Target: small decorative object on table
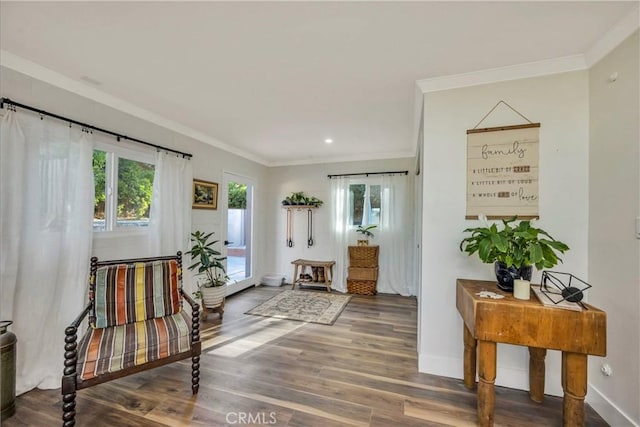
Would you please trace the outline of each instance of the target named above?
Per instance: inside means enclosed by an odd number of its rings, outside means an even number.
[[[524,300],[530,300],[530,281],[522,279],[516,279],[513,282],[514,286],[513,292],[514,298]]]
[[[464,232],[470,232],[471,236],[464,238],[460,244],[460,250],[471,255],[477,252],[480,260],[486,263],[494,263],[496,276],[499,288],[504,291],[512,292],[515,279],[531,280],[532,266],[540,270],[544,268],[550,268],[563,261],[558,257],[557,252],[564,253],[570,248],[564,243],[556,240],[545,231],[531,225],[531,221],[527,220],[520,221],[517,225],[513,224],[517,220],[517,216],[507,220],[502,220],[503,227],[500,231],[495,224],[487,225],[484,215],[482,219],[486,226],[465,229]]]
[[[540,290],[542,294],[552,302],[556,304],[566,301],[579,304],[584,307],[581,302],[584,297],[583,292],[592,287],[591,285],[580,279],[572,274],[568,273],[548,271],[544,271],[542,275]]]

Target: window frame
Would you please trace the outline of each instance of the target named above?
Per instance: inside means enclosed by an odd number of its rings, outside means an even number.
[[[380,186],[380,197],[382,197],[382,181],[380,178],[376,178],[366,177],[368,178],[354,179],[350,180],[349,185],[349,191],[351,194],[351,185],[364,185],[365,187],[363,212],[362,217],[362,223],[358,225],[354,223],[354,213],[355,201],[349,198],[349,210],[348,215],[349,220],[348,226],[350,230],[355,230],[360,225],[365,227],[372,224],[369,217],[370,210],[372,209],[370,204],[371,190],[371,186]],[[380,227],[380,218],[382,214],[382,206],[381,204],[378,223],[373,224]]]
[[[103,231],[97,230],[93,230],[94,237],[110,237],[127,236],[144,235],[148,234],[148,227],[125,227],[117,225],[118,178],[118,161],[120,158],[150,164],[154,166],[154,176],[155,178],[156,161],[156,157],[153,152],[145,151],[140,151],[119,145],[103,141],[95,141],[93,151],[102,151],[106,153],[105,176],[105,228]]]

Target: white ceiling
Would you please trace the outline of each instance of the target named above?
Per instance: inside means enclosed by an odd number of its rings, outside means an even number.
[[[180,125],[205,141],[270,165],[407,156],[414,155],[414,102],[417,80],[582,54],[592,48],[614,25],[638,7],[638,2],[177,2],[42,2],[1,2],[0,46],[5,56],[16,55]],[[334,144],[324,144],[325,138],[334,138]]]

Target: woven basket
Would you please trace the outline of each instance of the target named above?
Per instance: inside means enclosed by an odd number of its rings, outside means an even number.
[[[378,266],[378,246],[349,246],[350,267],[364,267],[369,268]]]
[[[365,295],[376,295],[376,281],[370,280],[355,280],[347,279],[347,287],[348,293],[354,294]]]
[[[378,274],[378,268],[348,267],[348,279],[357,280],[366,280],[373,281],[377,280]]]

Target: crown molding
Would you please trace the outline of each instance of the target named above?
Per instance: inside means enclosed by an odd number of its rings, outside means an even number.
[[[584,54],[580,54],[509,66],[482,70],[466,73],[423,79],[415,82],[422,92],[426,93],[500,82],[588,69],[613,50],[640,27],[640,7],[636,7],[619,21]]]
[[[419,80],[416,83],[423,93],[433,92],[500,82],[542,76],[586,69],[587,67],[583,54],[569,56],[503,67],[481,70],[473,72],[452,75]]]
[[[601,60],[637,30],[640,26],[640,7],[636,7],[632,12],[627,15],[615,25],[599,40],[585,53],[585,57],[586,63],[589,68]]]
[[[359,161],[383,160],[403,158],[415,158],[415,151],[399,151],[397,152],[373,153],[366,155],[358,154],[360,155],[333,157],[329,157],[308,159],[278,162],[280,161],[269,162],[266,166],[273,167],[294,166],[333,163],[337,163]]]
[[[5,50],[0,50],[0,65],[62,89],[99,103],[193,139],[263,165],[268,166],[268,162],[264,159],[253,154],[239,149],[210,136],[128,102],[99,90],[21,57]]]

